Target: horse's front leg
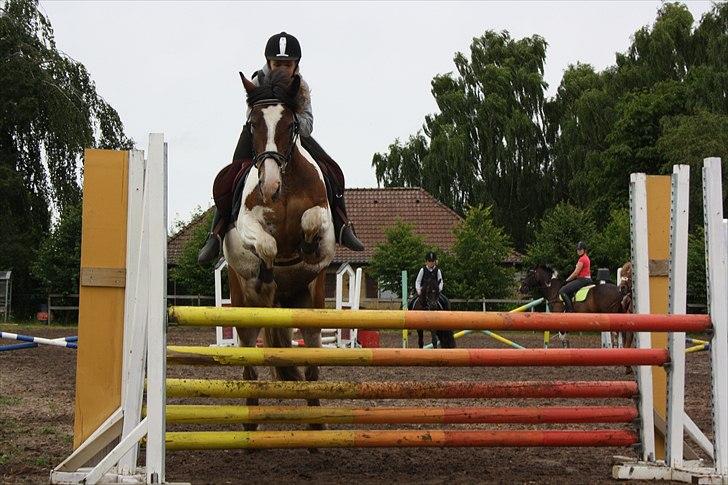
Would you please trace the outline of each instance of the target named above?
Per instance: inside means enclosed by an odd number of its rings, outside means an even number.
[[[424,348],[424,332],[425,331],[417,329],[418,341],[418,347],[420,348]]]
[[[242,347],[249,347],[256,348],[258,336],[260,332],[260,328],[241,328],[236,328]],[[253,366],[244,366],[243,371],[243,378],[247,381],[256,381],[258,377],[257,369]],[[246,431],[254,431],[258,428],[258,423],[244,423],[243,426]],[[259,406],[259,398],[246,398],[246,406]]]
[[[438,346],[442,347],[442,343],[440,339],[438,337],[437,331],[433,330],[430,331],[431,335],[431,340],[433,349],[439,348],[438,347]]]
[[[301,255],[303,260],[309,264],[316,264],[328,255],[333,255],[335,248],[335,238],[333,237],[333,227],[329,207],[315,206],[306,210],[301,217],[301,228],[303,232],[303,239],[301,243]]]

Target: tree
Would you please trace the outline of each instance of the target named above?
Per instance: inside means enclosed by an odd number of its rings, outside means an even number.
[[[536,221],[550,203],[550,179],[546,141],[542,131],[545,83],[543,75],[546,47],[544,39],[536,35],[521,39],[513,39],[508,32],[487,31],[471,43],[469,57],[459,52],[454,57],[457,75],[450,73],[436,76],[432,82],[432,92],[440,112],[426,117],[422,131],[403,145],[398,142],[390,146],[388,153],[374,155],[372,164],[375,168],[378,182],[388,186],[421,186],[438,199],[461,214],[470,206],[487,205],[492,207],[495,224],[505,227],[520,248],[529,238]]]
[[[213,211],[204,212],[199,206],[192,215],[188,224],[178,221],[175,226],[182,227],[195,223],[190,236],[183,246],[177,264],[169,272],[170,279],[186,292],[190,294],[205,295],[214,295],[215,286],[213,264],[201,265],[197,262],[198,252],[205,242],[209,233],[209,228],[212,222]],[[199,218],[204,218],[204,222],[196,223]]]
[[[703,227],[697,227],[694,231],[689,234],[688,245],[688,253],[687,300],[689,303],[702,304],[707,304],[707,292],[705,258],[705,248],[704,231]]]
[[[690,166],[690,212],[691,227],[694,229],[703,224],[703,210],[702,171],[703,159],[707,157],[720,157],[724,162],[728,161],[728,116],[701,110],[692,115],[683,115],[663,118],[661,125],[661,134],[655,147],[665,161],[661,173],[671,173],[673,165],[684,164]],[[728,187],[728,170],[723,170],[723,187]],[[728,192],[724,191],[723,205],[728,208]]]
[[[425,244],[423,238],[413,232],[413,226],[398,220],[394,225],[385,230],[386,242],[377,245],[367,268],[367,273],[378,282],[380,289],[387,290],[401,296],[401,270],[408,270],[408,290],[412,290],[416,276],[424,260],[424,256],[429,249]]]
[[[509,238],[502,229],[494,224],[491,208],[478,206],[468,210],[465,220],[454,229],[456,241],[449,254],[445,254],[441,259],[441,265],[446,283],[446,293],[451,297],[471,299],[490,298],[503,298],[512,295],[515,284],[513,270],[504,266],[503,263],[512,251]]]
[[[542,220],[533,242],[528,248],[526,262],[531,265],[540,264],[547,264],[566,276],[574,269],[577,260],[576,245],[579,241],[585,241],[589,247],[593,244],[597,231],[593,218],[587,210],[578,208],[569,204],[561,203],[546,214]]]
[[[53,293],[69,294],[78,293],[79,289],[79,281],[81,242],[82,210],[81,204],[66,206],[49,237],[45,238],[41,244],[36,258],[31,267],[32,275],[40,281],[43,291],[48,294]]]
[[[50,22],[39,12],[36,0],[6,0],[0,7],[0,115],[0,215],[5,249],[0,255],[0,268],[14,270],[15,308],[29,305],[28,301],[18,301],[18,297],[26,296],[38,285],[30,276],[30,267],[41,242],[48,232],[53,209],[63,214],[67,208],[78,205],[81,197],[79,162],[85,148],[131,148],[132,142],[124,135],[122,124],[116,111],[100,97],[93,82],[84,66],[57,50]]]
[[[630,234],[630,217],[629,210],[625,208],[623,209],[616,209],[611,212],[609,221],[598,234],[596,234],[589,253],[593,268],[603,267],[608,268],[613,271],[620,267],[631,258]],[[612,272],[612,278],[616,277],[616,273]]]

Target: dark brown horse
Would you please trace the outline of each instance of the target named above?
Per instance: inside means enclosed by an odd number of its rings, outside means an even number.
[[[418,310],[435,311],[442,310],[440,296],[439,283],[436,278],[428,278],[421,289],[421,294],[416,299],[412,308],[414,310]],[[433,348],[438,348],[438,341],[441,348],[455,348],[456,346],[453,330],[437,330],[431,332],[431,339]],[[424,348],[424,331],[420,329],[417,330],[419,348]]]
[[[323,178],[319,167],[301,145],[295,116],[300,104],[299,95],[300,77],[289,78],[273,73],[260,88],[241,76],[247,95],[255,165],[250,171],[243,190],[241,208],[234,227],[230,228],[225,237],[223,251],[228,264],[231,300],[233,306],[252,307],[324,308],[324,273],[333,258],[335,245],[334,232]],[[270,347],[291,347],[292,329],[264,329],[264,344]],[[243,347],[255,347],[260,328],[236,328]],[[303,380],[299,368],[295,367],[275,367],[276,376],[281,380]],[[305,345],[310,348],[321,346],[320,329],[301,329]],[[305,371],[306,380],[317,381],[319,373],[317,366],[308,366]],[[251,366],[245,366],[244,379],[257,380],[257,370]],[[257,399],[247,399],[249,405],[257,405]],[[320,405],[317,399],[308,401],[310,405]],[[246,429],[255,429],[255,425],[246,425]],[[322,425],[311,425],[319,430]]]
[[[558,277],[558,273],[548,266],[540,264],[528,271],[523,281],[520,292],[524,294],[538,290],[547,301],[551,312],[565,312],[565,306],[558,293],[564,284]],[[582,301],[573,301],[574,312],[581,313],[622,313],[622,296],[617,285],[610,283],[597,284],[589,289],[586,298]]]

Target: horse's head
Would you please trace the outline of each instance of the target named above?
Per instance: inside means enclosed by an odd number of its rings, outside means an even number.
[[[526,294],[538,289],[549,286],[553,279],[558,277],[558,274],[550,267],[542,264],[538,264],[533,268],[528,270],[522,282],[519,292],[523,294]]]
[[[301,83],[300,76],[289,77],[283,72],[273,71],[259,87],[245,78],[242,73],[240,75],[247,93],[247,102],[250,109],[248,120],[251,131],[255,166],[258,170],[258,187],[264,204],[277,200],[282,191],[282,176],[294,153],[298,134],[298,124],[296,115],[299,105],[298,93]]]
[[[620,276],[620,280],[618,283],[619,290],[622,295],[626,295],[632,292],[633,273],[632,264],[631,262],[626,262],[621,269]]]
[[[436,278],[430,278],[421,289],[421,293],[423,301],[423,307],[428,310],[439,310],[439,283]]]

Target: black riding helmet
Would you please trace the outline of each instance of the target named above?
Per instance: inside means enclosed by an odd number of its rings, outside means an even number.
[[[586,243],[583,241],[579,241],[576,246],[577,251],[578,250],[582,250],[587,251],[588,249]]]
[[[273,35],[268,41],[265,48],[265,56],[267,60],[292,60],[299,61],[301,57],[301,49],[299,41],[293,36],[282,31],[281,33]]]
[[[426,254],[426,261],[428,261],[433,262],[437,260],[436,253],[432,251],[431,251]]]

